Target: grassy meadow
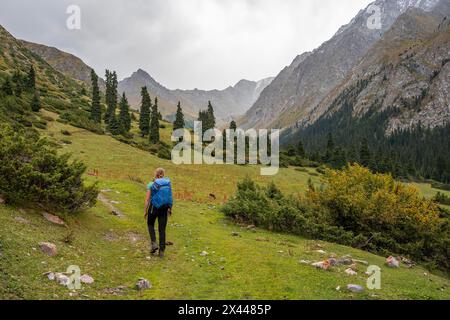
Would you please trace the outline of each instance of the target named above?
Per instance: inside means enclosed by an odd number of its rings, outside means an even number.
[[[251,230],[235,224],[224,217],[219,208],[235,191],[237,181],[248,175],[260,183],[275,182],[285,193],[303,193],[310,177],[316,185],[320,183],[320,176],[313,170],[280,169],[280,173],[273,177],[260,177],[258,167],[233,165],[213,166],[178,166],[120,142],[107,135],[97,135],[53,120],[43,132],[58,142],[65,141],[60,152],[68,152],[88,165],[87,183],[98,182],[104,196],[123,213],[124,217],[113,216],[106,205],[99,201],[96,206],[86,212],[66,218],[67,226],[63,227],[52,224],[44,219],[39,211],[32,208],[14,208],[0,205],[0,297],[24,299],[450,299],[449,281],[448,276],[433,274],[421,267],[391,269],[385,266],[385,258],[344,246],[261,230]],[[174,244],[168,247],[164,261],[149,254],[148,234],[143,216],[145,185],[151,179],[154,169],[163,166],[173,183],[176,204],[168,228],[168,240]],[[342,256],[346,255],[382,267],[382,290],[366,290],[362,293],[353,293],[346,290],[347,284],[358,284],[365,287],[367,266],[358,263],[358,275],[353,277],[344,274],[345,267],[335,267],[327,272],[299,262],[304,259],[313,262],[321,261],[331,255]],[[84,285],[81,291],[71,291],[43,276],[48,271],[65,272],[69,265],[79,265],[82,273],[91,275],[96,281],[90,285]],[[58,256],[46,257],[39,249],[39,242],[54,242],[58,247]],[[133,287],[141,276],[152,282],[152,288],[141,293]],[[432,198],[437,191],[428,185],[418,185],[424,196]],[[160,132],[163,139],[169,140],[172,127],[168,126]],[[57,115],[42,110],[45,115],[56,119]],[[98,169],[99,177],[88,175]],[[63,135],[60,130],[68,130],[72,135]]]

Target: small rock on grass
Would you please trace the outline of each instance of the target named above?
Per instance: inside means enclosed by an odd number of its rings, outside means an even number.
[[[43,216],[46,220],[50,222],[61,226],[65,226],[65,222],[60,218],[59,217],[46,212],[45,213],[44,211]]]
[[[392,256],[391,256],[386,259],[386,265],[391,268],[399,268],[399,264],[400,264],[398,260]]]
[[[312,264],[312,266],[316,267],[316,268],[324,270],[328,270],[330,267],[331,266],[329,261],[327,260],[319,262],[317,262]]]
[[[142,278],[140,278],[136,284],[136,289],[140,291],[146,290],[151,288],[152,286],[150,282],[146,279]]]
[[[80,281],[85,284],[90,284],[94,283],[94,279],[90,276],[86,274],[80,277]]]
[[[56,245],[55,245],[51,243],[45,242],[41,242],[39,245],[42,252],[48,255],[49,256],[56,256],[57,254],[57,249]]]
[[[207,256],[209,253],[205,251],[202,251],[200,254],[200,256]]]
[[[352,268],[349,268],[345,270],[345,273],[350,276],[355,276],[357,275],[357,271],[356,273]]]
[[[232,232],[231,235],[234,237],[240,237],[240,234],[236,232]]]
[[[353,284],[348,284],[347,287],[348,290],[355,293],[360,293],[364,291],[364,288],[362,286]]]

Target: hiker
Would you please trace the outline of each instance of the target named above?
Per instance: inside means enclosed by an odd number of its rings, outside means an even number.
[[[148,228],[151,240],[151,254],[155,253],[159,250],[159,257],[163,259],[166,245],[166,229],[168,218],[168,216],[172,214],[172,208],[173,204],[171,184],[170,179],[165,177],[165,170],[162,168],[158,168],[155,172],[155,177],[153,181],[148,184],[145,205],[145,210],[144,217],[147,221]],[[156,240],[155,225],[156,219],[158,219],[159,243],[159,247]]]

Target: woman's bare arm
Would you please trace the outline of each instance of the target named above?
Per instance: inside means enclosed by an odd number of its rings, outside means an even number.
[[[152,191],[148,190],[146,196],[144,210],[145,210],[144,214],[144,218],[147,218],[148,214],[149,207],[151,202],[151,192]]]

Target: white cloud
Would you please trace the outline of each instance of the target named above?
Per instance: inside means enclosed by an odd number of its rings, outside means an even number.
[[[146,70],[157,80],[170,88],[184,88],[221,89],[243,78],[254,80],[275,75],[298,54],[314,49],[333,35],[341,25],[348,23],[358,12],[369,4],[370,0],[206,0],[98,0],[94,1],[84,0],[1,0],[0,5],[0,23],[19,38],[57,47],[77,55],[96,69],[99,74],[103,74],[105,68],[117,70],[121,78],[126,77],[139,68]],[[80,5],[82,14],[82,28],[79,32],[66,29],[66,7],[71,4]]]

